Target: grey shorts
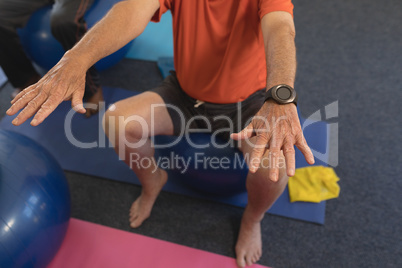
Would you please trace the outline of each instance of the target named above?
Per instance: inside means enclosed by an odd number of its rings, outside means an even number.
[[[170,71],[171,75],[167,76],[159,86],[151,90],[161,96],[167,106],[169,114],[173,123],[174,135],[180,135],[186,132],[208,132],[215,133],[225,140],[229,139],[231,133],[235,133],[240,131],[249,124],[252,118],[259,110],[263,104],[265,99],[265,89],[258,90],[242,102],[226,104],[220,104],[205,102],[201,102],[191,97],[184,92],[181,87],[174,71]]]

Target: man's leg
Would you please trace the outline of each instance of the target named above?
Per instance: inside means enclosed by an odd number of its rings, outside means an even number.
[[[85,14],[92,5],[95,0],[56,0],[51,13],[51,28],[53,36],[58,40],[66,51],[72,48],[83,36],[87,31],[87,26],[84,17]],[[86,79],[86,85],[84,99],[87,102],[97,104],[101,101],[103,101],[103,96],[100,84],[100,76],[93,65],[87,72]],[[97,112],[97,110],[87,109],[87,117]]]
[[[244,267],[246,265],[251,265],[259,260],[262,253],[261,230],[260,223],[264,216],[266,211],[271,207],[284,190],[288,180],[285,167],[285,162],[283,157],[276,163],[279,168],[278,181],[274,182],[268,179],[269,168],[274,164],[270,162],[269,152],[267,151],[264,156],[260,167],[256,173],[248,173],[246,185],[248,193],[248,203],[246,207],[242,218],[240,230],[236,246],[237,263],[240,267]],[[244,141],[242,141],[242,145],[240,148],[244,155],[250,154],[253,148]],[[251,139],[250,138],[251,143],[255,142]]]
[[[154,150],[150,139],[151,135],[173,135],[173,123],[166,107],[159,107],[154,109],[154,122],[151,122],[152,104],[164,105],[163,99],[157,94],[153,92],[146,92],[139,95],[117,102],[106,111],[104,118],[104,129],[110,140],[115,145],[115,149],[120,158],[124,158],[125,161],[136,174],[142,185],[142,190],[141,194],[133,204],[130,210],[130,226],[133,228],[139,227],[145,219],[149,217],[154,203],[160,191],[168,179],[166,171],[158,168],[154,160]],[[151,133],[151,126],[154,126],[153,133]],[[132,146],[135,144],[142,144],[139,146]],[[144,161],[139,161],[142,159],[148,159]]]
[[[11,83],[15,88],[22,89],[38,81],[40,77],[25,54],[16,31],[16,29],[25,26],[31,14],[39,8],[51,2],[48,0],[0,0],[0,65]]]

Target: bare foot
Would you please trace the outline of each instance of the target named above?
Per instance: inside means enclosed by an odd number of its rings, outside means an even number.
[[[100,103],[101,102],[105,99],[103,99],[103,95],[102,88],[99,88],[95,94],[87,100],[87,103],[93,104],[97,105],[96,108],[86,108],[86,112],[85,116],[88,118],[93,115],[97,113],[98,113],[100,106],[99,107]]]
[[[257,262],[260,258],[262,254],[261,229],[260,221],[250,220],[248,214],[247,207],[242,218],[240,230],[239,235],[236,246],[236,250],[237,262],[238,267],[243,267],[251,265]]]
[[[130,226],[133,228],[137,228],[150,216],[152,208],[158,195],[163,187],[167,181],[167,172],[161,169],[159,169],[152,175],[153,177],[148,179],[146,187],[143,186],[141,194],[133,203],[131,207],[129,216]]]

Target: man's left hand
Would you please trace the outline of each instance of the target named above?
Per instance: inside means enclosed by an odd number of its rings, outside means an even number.
[[[277,164],[282,150],[285,158],[287,174],[289,176],[294,176],[295,170],[295,155],[294,144],[302,152],[306,160],[310,164],[314,164],[314,157],[305,139],[302,131],[295,104],[278,104],[272,100],[268,100],[262,107],[253,118],[250,124],[238,133],[234,133],[230,136],[235,140],[245,140],[255,136],[256,138],[250,158],[249,168],[250,172],[255,173],[259,167],[263,156],[268,149],[271,163],[274,163],[269,172],[269,179],[273,181],[278,181],[278,176],[279,172]]]

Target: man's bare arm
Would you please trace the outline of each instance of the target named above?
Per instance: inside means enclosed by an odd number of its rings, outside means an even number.
[[[296,73],[296,62],[295,33],[295,28],[292,16],[286,12],[274,12],[266,14],[262,19],[261,24],[266,54],[267,70],[267,89],[279,84],[286,84],[293,87]]]
[[[296,107],[293,103],[281,105],[269,99],[262,107],[247,127],[240,132],[232,135],[232,138],[238,140],[256,137],[253,151],[250,157],[249,170],[254,173],[258,170],[263,155],[268,149],[270,155],[271,167],[269,175],[269,179],[273,181],[278,181],[279,170],[278,167],[279,160],[282,151],[285,157],[287,173],[288,176],[293,176],[295,171],[295,157],[294,144],[298,147],[304,155],[308,163],[314,164],[314,157],[304,138],[301,128]],[[261,24],[264,40],[267,64],[267,89],[280,84],[286,84],[293,87],[294,85],[296,70],[296,52],[294,40],[295,36],[295,30],[292,16],[288,13],[279,11],[270,13],[263,17]]]
[[[159,7],[159,0],[128,0],[117,3],[100,22],[97,23],[70,51],[66,52],[62,59],[37,83],[25,89],[12,101],[12,105],[7,112],[8,115],[13,115],[23,108],[21,112],[13,121],[13,125],[19,125],[35,114],[31,124],[35,126],[41,123],[64,100],[71,99],[73,108],[80,113],[85,113],[82,101],[85,89],[85,76],[88,69],[100,59],[115,52],[126,44],[131,40],[141,34],[153,15]]]
[[[75,57],[79,57],[81,62],[84,64],[87,69],[101,59],[113,53],[141,34],[156,11],[159,7],[159,0],[127,0],[115,4],[105,17],[92,28],[88,32],[70,51]]]

